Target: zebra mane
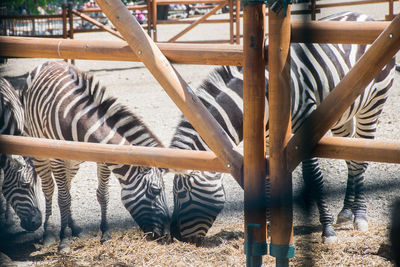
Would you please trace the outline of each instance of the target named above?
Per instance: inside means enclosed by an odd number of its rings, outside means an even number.
[[[117,115],[120,119],[125,121],[126,128],[132,128],[139,125],[152,137],[157,144],[158,147],[163,147],[163,145],[156,135],[147,127],[145,123],[134,114],[125,106],[117,102],[117,98],[111,97],[106,97],[105,92],[106,88],[104,86],[100,86],[99,82],[94,82],[93,75],[88,74],[85,72],[81,71],[74,66],[73,65],[69,65],[71,69],[74,73],[70,72],[74,75],[79,74],[78,76],[83,80],[78,82],[86,83],[84,87],[85,92],[98,107],[101,110],[105,110],[113,113],[111,114]],[[125,136],[125,137],[130,143],[132,138]]]
[[[225,85],[227,84],[235,77],[232,70],[236,67],[222,66],[214,69],[208,76],[208,78],[203,81],[198,90],[204,90],[208,92],[214,95],[216,93],[217,93],[221,92],[218,89],[218,85],[222,83]],[[214,91],[216,92],[214,94],[211,92]]]
[[[231,101],[237,105],[238,98],[240,99],[242,92],[241,88],[235,79],[242,80],[243,76],[241,72],[241,67],[233,66],[222,66],[214,69],[209,73],[207,78],[203,80],[200,86],[194,91],[197,96],[212,115],[218,120],[223,112],[221,114],[215,107],[215,102],[220,101],[219,98],[229,97]],[[178,147],[182,149],[198,149],[200,150],[207,149],[207,144],[194,128],[188,120],[187,120],[183,114],[180,121],[176,127],[174,135],[171,142],[171,147]],[[232,139],[236,142],[238,139],[234,132],[233,127],[229,124],[222,123],[221,125]],[[189,132],[191,137],[187,138]],[[240,102],[238,106],[242,106]]]
[[[23,132],[24,126],[23,122],[24,114],[21,102],[19,96],[17,92],[14,88],[9,81],[1,77],[0,78],[0,114],[5,115],[4,112],[9,112],[15,126],[14,132],[9,132],[4,134],[8,134],[21,135]],[[2,117],[1,120],[5,120]]]

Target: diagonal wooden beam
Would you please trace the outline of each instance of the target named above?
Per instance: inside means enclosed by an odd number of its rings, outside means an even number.
[[[121,39],[124,40],[122,36],[116,31],[106,26],[94,19],[85,14],[82,13],[74,9],[71,9],[72,13],[76,15],[98,27],[104,30]]]
[[[400,16],[399,14],[381,34],[355,65],[339,83],[336,87],[309,117],[304,121],[303,125],[291,139],[286,148],[286,152],[288,160],[288,169],[291,171],[305,158],[310,156],[313,149],[318,142],[362,92],[365,88],[384,66],[397,52],[400,48]]]
[[[227,168],[231,170],[231,174],[235,177],[239,184],[243,185],[242,174],[243,157],[236,146],[216,120],[211,115],[193,91],[180,75],[173,67],[157,46],[145,32],[123,3],[119,0],[96,0],[103,11],[126,40],[133,51],[153,75],[171,98],[205,141]]]
[[[220,9],[224,7],[224,6],[228,4],[227,1],[224,2],[215,7],[210,11],[206,14],[202,16],[202,17],[195,21],[179,33],[167,41],[169,42],[173,42],[175,41],[182,36],[195,27],[204,21],[209,17],[214,14]]]

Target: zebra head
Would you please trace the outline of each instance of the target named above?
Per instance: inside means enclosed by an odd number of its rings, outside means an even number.
[[[209,172],[193,171],[190,175],[176,174],[174,178],[173,190],[174,200],[174,208],[171,225],[171,234],[179,240],[193,242],[197,242],[198,239],[204,237],[214,222],[217,216],[224,207],[225,199],[225,193],[221,178],[222,174]]]
[[[155,167],[148,167],[121,165],[114,165],[113,172],[118,178],[122,187],[121,192],[121,200],[125,207],[139,226],[145,233],[149,233],[150,237],[157,238],[169,233],[169,228],[170,218],[165,195],[165,188],[163,180],[163,170]]]
[[[15,212],[20,219],[21,223],[21,227],[28,231],[35,231],[41,226],[42,220],[42,214],[38,207],[38,199],[37,195],[38,189],[37,176],[30,158],[25,158],[21,156],[14,156],[0,155],[1,158],[0,162],[0,166],[3,170],[4,175],[4,179],[2,187],[2,192],[7,202],[10,203]]]

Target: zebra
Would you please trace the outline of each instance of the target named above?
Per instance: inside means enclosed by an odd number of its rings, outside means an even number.
[[[161,147],[161,143],[139,118],[133,114],[125,107],[116,103],[116,98],[104,98],[105,89],[93,81],[93,77],[64,62],[49,61],[35,68],[28,76],[25,87],[22,93],[22,102],[25,108],[25,120],[26,134],[33,137],[110,144]],[[102,234],[101,243],[111,238],[108,231],[107,214],[107,205],[109,200],[108,185],[109,177],[111,172],[116,176],[121,186],[121,199],[125,207],[142,230],[155,238],[162,236],[169,230],[169,212],[166,203],[164,185],[162,178],[163,170],[158,168],[104,163],[97,163],[97,172],[98,180],[97,199],[101,207],[101,222],[100,227]],[[38,175],[42,181],[42,189],[45,196],[46,209],[44,241],[49,236],[47,231],[50,216],[52,212],[52,198],[55,182],[58,188],[58,201],[61,213],[60,250],[69,250],[68,241],[65,235],[65,229],[69,225],[73,236],[78,236],[82,230],[73,221],[70,207],[71,199],[70,191],[71,180],[78,171],[80,162],[68,160],[35,158],[34,165]]]
[[[5,220],[9,221],[10,211],[11,206],[19,218],[21,227],[27,231],[33,232],[41,226],[42,222],[42,215],[39,207],[39,203],[37,193],[39,185],[37,182],[37,175],[33,168],[32,159],[16,155],[10,155],[2,154],[0,146],[0,181],[2,194],[6,201]],[[15,135],[23,135],[23,125],[24,114],[22,106],[17,93],[11,83],[2,77],[0,77],[0,134]]]
[[[292,100],[291,104],[292,120],[292,132],[296,132],[302,124],[305,118],[314,110],[365,52],[369,46],[363,45],[337,44],[315,44],[293,43],[291,47],[291,80]],[[222,209],[225,201],[225,194],[220,173],[193,171],[188,174],[175,174],[173,185],[174,207],[171,224],[171,234],[180,240],[195,241],[205,235]],[[226,66],[215,69],[197,90],[197,95],[235,143],[239,144],[243,139],[243,75],[241,67]],[[375,134],[377,121],[387,97],[388,90],[392,87],[394,76],[394,59],[392,59],[336,123],[331,130],[334,136],[373,139]],[[368,224],[366,214],[366,202],[363,190],[364,178],[364,173],[367,167],[367,162],[346,161],[348,169],[348,181],[343,207],[338,216],[337,223],[345,223],[353,220],[354,227],[362,231],[368,231]],[[317,158],[311,158],[302,161],[302,172],[306,190],[312,192],[320,213],[320,221],[323,226],[322,235],[322,242],[334,242],[337,238],[333,227],[334,219],[329,210],[324,194],[324,182]],[[197,150],[210,150],[207,145],[190,124],[183,116],[177,127],[170,148]],[[374,19],[362,14],[349,12],[345,12],[327,17],[321,20],[350,21],[370,21]],[[268,108],[268,68],[266,68],[266,105]],[[266,107],[266,136],[269,137],[268,110]]]

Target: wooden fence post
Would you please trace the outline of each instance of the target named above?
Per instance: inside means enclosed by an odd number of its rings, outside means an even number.
[[[36,35],[36,26],[35,19],[33,18],[31,19],[32,27],[31,35],[34,36]]]
[[[269,77],[269,132],[270,136],[269,140],[270,162],[270,185],[271,199],[270,203],[271,225],[271,234],[270,255],[276,257],[276,266],[288,266],[288,259],[294,256],[293,235],[292,175],[287,166],[287,158],[285,153],[285,147],[291,135],[291,119],[290,104],[291,100],[290,77],[290,16],[291,6],[289,5],[285,13],[284,9],[277,14],[274,12],[273,8],[269,8],[269,40],[268,55]]]
[[[152,37],[153,24],[152,5],[152,0],[147,0],[146,4],[147,8],[147,31],[149,36]]]
[[[388,15],[385,16],[385,20],[388,20],[389,21],[393,19],[394,18],[393,1],[394,0],[388,0]]]
[[[316,20],[316,0],[311,0],[311,6],[310,4],[311,14],[311,20]]]
[[[63,39],[67,39],[68,38],[67,21],[67,10],[66,5],[64,2],[62,5],[62,18],[63,34]],[[69,61],[66,59],[64,59],[65,62]]]
[[[72,39],[74,38],[74,25],[72,9],[72,3],[68,3],[68,9],[69,25],[69,38]],[[71,59],[71,64],[75,64],[75,59]]]
[[[68,3],[68,10],[69,26],[69,32],[68,37],[71,39],[75,38],[74,37],[74,26],[73,21],[72,4],[70,3]]]
[[[240,14],[241,2],[240,0],[236,0],[236,20],[235,18],[236,24],[236,44],[240,44]]]
[[[262,260],[262,256],[267,253],[266,234],[266,164],[264,148],[265,132],[264,116],[265,112],[265,63],[263,55],[264,51],[264,38],[265,30],[264,26],[265,12],[265,5],[261,2],[255,3],[244,3],[244,35],[243,39],[244,63],[243,73],[244,79],[243,103],[244,113],[243,131],[244,137],[244,210],[246,239],[245,242],[245,252],[247,256],[247,266],[261,266]]]
[[[155,42],[159,41],[157,39],[157,0],[151,0],[152,6],[152,21],[153,25],[152,26],[153,34],[153,38],[154,42]]]
[[[233,0],[229,0],[229,6],[228,4],[229,10],[229,27],[230,39],[230,43],[233,44],[234,42],[234,14],[233,9],[234,5]]]

